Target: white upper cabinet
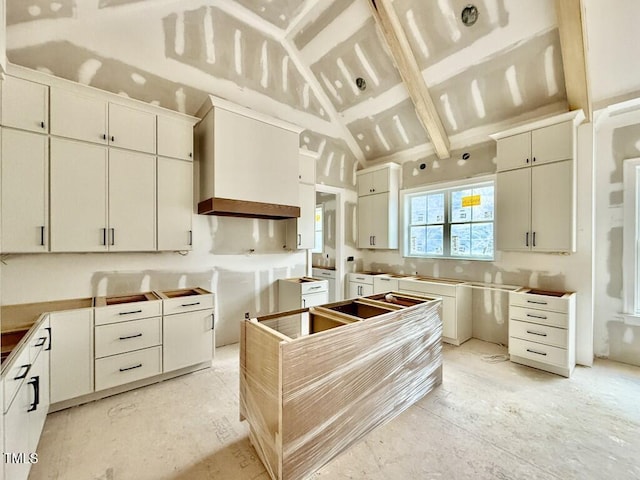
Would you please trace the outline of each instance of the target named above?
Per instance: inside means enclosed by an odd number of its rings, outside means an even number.
[[[157,152],[159,156],[162,156],[187,160],[193,160],[194,154],[193,143],[194,133],[193,129],[194,121],[166,116],[158,116],[157,121],[157,133],[158,137]]]
[[[7,75],[1,84],[2,92],[2,125],[6,126],[41,133],[48,133],[48,118],[49,114],[48,105],[48,86],[34,82]]]
[[[110,251],[151,251],[156,249],[156,157],[152,155],[115,149],[111,149],[109,153],[108,212],[108,244]]]
[[[2,252],[7,253],[16,253],[43,252],[48,250],[48,182],[48,140],[46,136],[5,128],[2,132],[0,169],[1,175],[1,190]]]
[[[496,231],[496,245],[499,250],[522,251],[530,251],[531,205],[531,169],[516,169],[497,174],[496,203],[497,220]]]
[[[50,90],[50,101],[51,119],[50,134],[95,143],[107,144],[108,124],[108,101],[94,96],[84,95],[70,90],[54,86]]]
[[[108,247],[107,230],[107,185],[108,149],[103,146],[56,138],[51,138],[50,152],[51,250],[55,252],[85,252],[106,251]]]
[[[152,113],[127,106],[111,103],[110,102],[108,111],[109,123],[109,144],[116,147],[149,153],[156,153],[156,115]]]
[[[358,196],[364,196],[373,194],[382,193],[390,191],[391,185],[391,173],[390,169],[385,168],[381,169],[378,169],[365,173],[358,174]]]
[[[315,242],[315,176],[316,156],[305,150],[301,150],[299,157],[299,197],[300,217],[287,220],[286,243],[287,248],[292,249],[310,249],[314,248]]]
[[[192,234],[193,190],[193,163],[169,158],[158,157],[157,174],[157,196],[158,200],[157,207],[157,244],[158,250],[169,250],[176,251],[191,250],[193,241]]]

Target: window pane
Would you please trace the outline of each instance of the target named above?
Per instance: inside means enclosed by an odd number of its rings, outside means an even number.
[[[493,236],[494,232],[494,228],[493,223],[478,223],[471,225],[471,255],[476,257],[493,258],[494,240]]]
[[[434,194],[428,195],[428,214],[427,223],[431,224],[444,223],[444,193],[440,193],[438,194]]]
[[[466,222],[471,221],[471,206],[466,207],[462,205],[472,199],[473,191],[469,188],[464,190],[456,190],[451,192],[451,222]]]
[[[479,222],[494,221],[494,186],[486,186],[484,187],[473,189],[473,196],[479,196],[479,204],[472,206],[472,221],[476,222],[481,221]]]
[[[471,240],[471,224],[455,224],[451,226],[450,251],[452,256],[469,256],[471,249],[470,250]]]
[[[443,226],[439,225],[434,226],[427,226],[427,246],[426,253],[429,255],[443,255],[443,248],[444,244],[443,239]]]
[[[428,226],[410,227],[410,234],[409,251],[410,255],[442,255],[443,251],[443,227],[439,225],[435,226]]]
[[[422,225],[426,223],[427,200],[427,196],[415,196],[411,198],[410,211],[411,225]]]

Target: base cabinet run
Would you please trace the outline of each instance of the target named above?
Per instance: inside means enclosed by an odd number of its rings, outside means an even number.
[[[527,288],[517,292],[509,292],[509,352],[511,361],[550,372],[567,377],[571,375],[575,366],[575,316],[576,294],[569,292],[555,292],[531,289]]]

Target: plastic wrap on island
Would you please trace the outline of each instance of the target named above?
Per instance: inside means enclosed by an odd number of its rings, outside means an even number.
[[[295,480],[308,478],[322,466],[360,440],[370,431],[398,415],[442,382],[441,330],[441,300],[394,292],[389,292],[310,308],[276,314],[243,321],[241,327],[240,382],[240,419],[247,420],[250,427],[250,440],[273,480]]]

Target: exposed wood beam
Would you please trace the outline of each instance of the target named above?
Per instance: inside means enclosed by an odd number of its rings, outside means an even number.
[[[561,44],[565,82],[568,103],[571,110],[582,109],[588,121],[592,121],[592,112],[591,97],[587,73],[585,12],[583,0],[555,0],[555,4]]]
[[[368,0],[375,20],[388,46],[397,68],[404,82],[415,107],[417,115],[427,132],[430,138],[438,157],[442,159],[450,157],[450,149],[449,140],[416,60],[402,26],[390,0]]]

